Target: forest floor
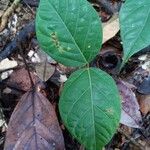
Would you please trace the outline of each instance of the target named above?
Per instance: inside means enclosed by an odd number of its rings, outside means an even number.
[[[14,109],[24,93],[30,90],[32,83],[30,82],[29,71],[34,83],[42,80],[46,85],[43,91],[47,98],[51,103],[57,113],[57,115],[64,138],[66,150],[85,150],[69,133],[65,128],[60,118],[58,111],[58,105],[59,95],[63,87],[64,82],[65,82],[74,69],[63,66],[44,53],[38,44],[35,32],[35,17],[39,1],[37,0],[29,1],[31,0],[24,0],[19,3],[9,16],[5,23],[3,28],[0,32],[0,149],[3,149],[5,141],[5,137],[9,120]],[[120,39],[118,20],[118,12],[123,1],[115,0],[106,0],[107,4],[103,6],[103,1],[100,2],[92,0],[90,1],[101,17],[105,31],[103,45],[101,50],[95,59],[89,64],[94,67],[100,68],[110,74],[116,81],[124,100],[123,105],[123,111],[127,113],[122,116],[121,123],[117,133],[114,136],[110,142],[105,148],[107,150],[150,150],[150,85],[150,60],[150,46],[142,50],[131,58],[125,66],[119,76],[115,74],[118,70],[118,66],[121,62],[122,54],[122,43]],[[0,0],[0,30],[2,27],[2,23],[6,21],[2,20],[2,15],[6,12],[7,8],[11,6],[12,2],[8,0]]]

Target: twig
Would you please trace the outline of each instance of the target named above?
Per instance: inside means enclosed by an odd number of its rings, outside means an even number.
[[[125,139],[126,137],[129,141],[130,142],[136,146],[141,150],[145,150],[144,146],[139,143],[135,141],[135,139],[126,134],[123,130],[119,128],[118,131],[120,133],[124,136],[125,136]]]
[[[27,44],[31,42],[30,41],[35,35],[35,25],[34,21],[30,23],[25,26],[19,33],[20,34],[16,36],[14,40],[7,45],[3,50],[0,50],[0,61],[1,61],[6,58],[10,56],[8,55],[10,55],[17,50],[18,50],[18,43],[22,44],[21,45],[23,44],[25,48],[30,44]]]
[[[27,69],[27,70],[30,80],[32,87],[33,88],[34,87],[34,83],[30,72],[29,67],[26,61],[25,57],[23,53],[22,44],[21,46],[19,42],[18,45],[18,46],[20,53],[20,54],[22,57],[25,65]]]
[[[9,16],[11,15],[18,5],[20,1],[21,0],[14,0],[14,1],[10,7],[6,10],[2,16],[1,21],[0,27],[0,31],[1,33],[4,29],[8,21]]]

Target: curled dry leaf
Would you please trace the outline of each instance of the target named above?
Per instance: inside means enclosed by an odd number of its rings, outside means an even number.
[[[9,125],[8,126],[8,130],[6,135],[5,150],[13,150],[11,149],[18,150],[41,150],[39,149],[46,150],[64,150],[64,142],[62,133],[54,110],[52,106],[49,102],[40,92],[34,91],[30,91],[23,95],[23,96],[16,107],[10,119]]]
[[[124,81],[120,80],[118,80],[117,83],[118,89],[119,87],[120,94],[122,98],[122,111],[120,123],[121,121],[121,123],[130,127],[136,128],[140,128],[140,123],[142,120],[141,114],[139,110],[140,109],[135,95],[131,88],[130,84]]]

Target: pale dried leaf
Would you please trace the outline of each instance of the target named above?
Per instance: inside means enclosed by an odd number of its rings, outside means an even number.
[[[38,76],[41,80],[45,80],[46,81],[53,75],[55,71],[55,67],[48,63],[48,62],[45,62],[38,64],[35,66],[36,70],[36,72]]]
[[[62,133],[58,123],[56,115],[52,105],[49,102],[40,92],[34,91],[30,91],[25,94],[21,99],[15,109],[11,117],[8,127],[7,136],[6,134],[5,150],[13,150],[11,149],[18,150],[64,150],[64,142]]]
[[[12,86],[17,89],[24,90],[22,91],[26,91],[30,90],[31,86],[32,87],[28,72],[25,68],[21,68],[14,70],[13,73],[12,73],[7,81],[7,85]],[[41,81],[37,75],[32,71],[30,71],[31,76],[33,81],[35,84]]]
[[[130,127],[136,128],[140,128],[140,123],[142,120],[141,114],[139,110],[140,110],[139,105],[137,101],[136,97],[134,93],[131,89],[132,86],[129,86],[129,83],[126,82],[121,80],[118,80],[117,83],[118,89],[119,89],[122,100],[122,111],[120,123],[121,121],[121,123]]]
[[[103,23],[103,43],[104,43],[115,36],[118,32],[120,29],[119,24],[119,20],[118,15],[114,15],[107,23]]]
[[[0,62],[0,71],[1,71],[14,68],[15,67],[18,65],[16,61],[12,61],[7,58],[3,60]]]

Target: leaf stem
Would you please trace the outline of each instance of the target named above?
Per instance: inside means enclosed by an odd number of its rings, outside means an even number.
[[[121,64],[119,70],[119,74],[121,72],[125,64],[125,63],[124,59]]]

